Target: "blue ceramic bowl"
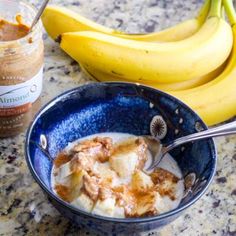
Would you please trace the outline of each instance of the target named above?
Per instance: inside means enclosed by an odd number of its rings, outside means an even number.
[[[101,132],[123,132],[137,135],[152,134],[156,135],[161,138],[163,143],[167,143],[175,138],[202,130],[208,128],[199,117],[199,116],[184,104],[175,98],[155,89],[136,84],[126,83],[95,83],[76,88],[65,93],[57,97],[46,105],[41,110],[36,116],[27,133],[25,149],[28,166],[34,178],[41,187],[47,194],[56,208],[64,215],[80,226],[104,235],[113,235],[121,233],[130,234],[137,232],[148,231],[159,228],[169,223],[179,216],[183,211],[197,201],[204,193],[212,180],[216,166],[216,151],[213,140],[209,139],[187,144],[176,149],[170,152],[179,165],[182,170],[186,183],[186,193],[178,208],[166,213],[152,217],[119,219],[93,215],[78,209],[63,201],[54,194],[51,187],[50,176],[52,165],[49,156],[54,157],[70,142],[82,137]]]

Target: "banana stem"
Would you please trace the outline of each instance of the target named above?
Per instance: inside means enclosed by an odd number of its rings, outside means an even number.
[[[222,19],[226,20],[225,19],[225,10],[223,5],[222,4],[221,11],[221,15]]]
[[[229,19],[230,23],[232,26],[236,24],[236,13],[234,8],[233,1],[231,0],[223,0],[223,4],[226,12]]]
[[[211,17],[218,16],[216,17],[221,17],[221,10],[222,0],[211,0],[211,5],[209,13],[209,15],[207,16]]]
[[[203,24],[206,19],[207,18],[211,3],[211,0],[205,0],[204,4],[203,5],[199,11],[198,16],[195,18],[200,22],[198,23]]]

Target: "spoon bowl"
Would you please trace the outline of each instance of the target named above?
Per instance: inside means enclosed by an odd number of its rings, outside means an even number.
[[[190,142],[208,138],[222,136],[236,134],[236,121],[234,121],[223,125],[203,131],[181,137],[172,141],[167,145],[163,145],[160,141],[160,140],[152,136],[143,136],[144,139],[148,146],[148,148],[150,152],[152,160],[149,166],[145,166],[145,170],[148,171],[157,168],[160,163],[167,153],[173,149],[183,144]]]

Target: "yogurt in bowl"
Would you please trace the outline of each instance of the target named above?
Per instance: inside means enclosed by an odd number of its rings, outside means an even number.
[[[154,216],[172,210],[178,206],[184,194],[184,182],[182,178],[182,173],[175,160],[169,154],[160,164],[160,168],[153,170],[149,173],[145,173],[144,166],[150,157],[145,141],[140,137],[122,133],[101,133],[86,137],[68,145],[63,151],[59,153],[54,162],[51,180],[54,192],[63,199],[79,209],[99,215],[118,218]]]

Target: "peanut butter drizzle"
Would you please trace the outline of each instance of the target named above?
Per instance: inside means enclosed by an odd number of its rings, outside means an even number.
[[[23,20],[21,15],[16,15],[16,23],[9,22],[3,19],[0,19],[0,41],[7,41],[16,40],[22,38],[28,34],[30,27],[23,23]]]
[[[153,186],[141,189],[132,188],[132,186],[128,184],[124,184],[119,186],[111,187],[109,182],[102,182],[99,176],[95,175],[92,170],[94,168],[91,168],[83,178],[83,185],[80,191],[85,194],[95,203],[98,199],[102,201],[111,197],[115,197],[117,206],[124,208],[125,213],[125,217],[136,217],[153,216],[159,214],[154,205],[156,191],[162,196],[168,196],[171,200],[175,200],[176,197],[171,186],[165,185],[166,181],[171,184],[175,184],[180,180],[174,174],[162,168],[157,168],[153,173],[149,174],[154,184]],[[147,158],[146,153],[147,146],[142,139],[138,139],[133,142],[130,140],[126,141],[114,148],[111,141],[107,138],[94,138],[96,139],[84,141],[73,148],[73,152],[81,152],[85,151],[85,154],[90,154],[89,148],[94,149],[100,141],[103,145],[107,142],[111,145],[105,145],[107,148],[103,155],[110,154],[109,150],[120,153],[125,153],[129,150],[135,150],[139,154],[141,165],[141,170]],[[55,186],[55,190],[60,197],[67,202],[71,202],[71,193],[73,190],[73,186],[65,186],[60,184]],[[69,161],[71,158],[65,153],[61,152],[54,161],[55,168],[57,168]],[[144,214],[138,214],[137,207],[141,204],[149,209]],[[92,159],[94,158],[88,155],[87,159]],[[86,167],[80,163],[79,167]],[[103,162],[103,158],[97,160]],[[92,154],[94,155],[97,153],[93,151]],[[95,150],[100,154],[99,150]],[[78,166],[78,159],[76,163]],[[96,140],[98,143],[94,143]]]
[[[55,159],[54,162],[55,167],[58,168],[62,165],[70,161],[71,159],[66,153],[62,152],[61,151]]]

